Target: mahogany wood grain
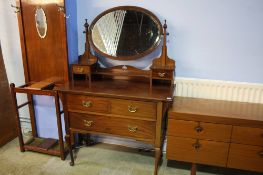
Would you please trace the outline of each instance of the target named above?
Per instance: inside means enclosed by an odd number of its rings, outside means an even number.
[[[111,113],[114,114],[120,115],[131,116],[135,118],[141,118],[139,117],[147,118],[156,119],[156,103],[150,102],[139,101],[131,100],[126,100],[112,99],[111,102]]]
[[[202,140],[187,138],[168,136],[167,149],[167,158],[171,160],[178,160],[188,162],[220,166],[225,167],[227,162],[228,151],[229,143]],[[198,143],[200,147],[196,147],[193,145]]]
[[[228,167],[239,169],[248,170],[254,171],[263,172],[263,147],[261,146],[256,146],[237,144],[231,143],[228,161]]]
[[[77,110],[81,111],[92,112],[109,113],[110,111],[110,100],[106,98],[96,97],[81,95],[74,95],[70,94],[65,97],[66,99],[67,97],[67,102],[68,110],[71,111],[77,111]]]
[[[127,119],[98,115],[81,114],[77,113],[71,113],[69,114],[70,118],[70,126],[71,126],[73,130],[74,128],[89,131],[93,131],[102,133],[106,133],[114,135],[127,136],[130,138],[138,139],[139,138],[149,140],[153,140],[155,136],[155,122],[144,121],[140,120],[131,119]]]
[[[217,141],[230,142],[232,127],[231,125],[216,124],[210,123],[201,122],[189,121],[179,120],[169,119],[168,122],[169,123],[168,128],[168,135],[172,136],[187,137],[189,138],[204,139]]]
[[[58,11],[58,7],[57,4],[64,6],[64,0],[50,1],[49,3],[45,2],[36,1],[28,0],[20,0],[21,11],[18,16],[20,27],[19,26],[20,32],[23,57],[23,62],[25,69],[25,73],[27,82],[32,81],[40,81],[47,78],[55,76],[60,77],[66,81],[68,80],[68,67],[67,50],[67,46],[66,27],[64,14]],[[47,34],[45,38],[40,38],[37,33],[35,21],[35,12],[37,7],[39,7],[40,5],[43,9],[47,19]]]
[[[243,144],[254,145],[263,146],[263,129],[258,128],[242,127],[238,126],[234,126],[233,128],[232,141],[234,143],[239,143]]]

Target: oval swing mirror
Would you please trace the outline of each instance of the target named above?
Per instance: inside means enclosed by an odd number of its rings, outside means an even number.
[[[105,57],[110,58],[116,60],[134,60],[142,57],[150,53],[157,48],[161,40],[162,28],[161,24],[158,18],[151,12],[145,9],[139,7],[131,6],[120,6],[108,10],[98,15],[92,23],[89,29],[89,32],[91,43],[96,52]]]
[[[35,20],[37,32],[40,38],[45,38],[45,37],[47,33],[47,21],[46,16],[44,10],[40,7],[41,8],[37,8],[35,14]]]

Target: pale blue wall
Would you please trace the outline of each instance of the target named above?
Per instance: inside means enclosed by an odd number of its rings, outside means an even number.
[[[263,0],[77,0],[78,22],[79,55],[84,52],[85,35],[82,33],[84,20],[86,18],[91,22],[98,14],[107,9],[115,6],[126,5],[131,5],[140,6],[149,10],[158,16],[161,21],[167,19],[168,25],[168,29],[170,33],[168,47],[169,56],[177,61],[177,76],[184,77],[227,80],[235,81],[263,83]]]

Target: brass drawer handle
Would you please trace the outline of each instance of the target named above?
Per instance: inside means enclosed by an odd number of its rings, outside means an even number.
[[[85,70],[81,67],[78,67],[76,68],[77,72],[81,73]]]
[[[163,78],[164,76],[165,78],[166,73],[162,73],[160,72],[158,73],[159,77]]]
[[[132,113],[135,113],[137,111],[137,107],[135,106],[128,106],[128,111]]]
[[[82,104],[82,106],[87,107],[87,108],[92,106],[92,102],[90,101],[84,101],[83,99]]]
[[[91,127],[93,123],[93,121],[85,120],[83,120],[84,124],[84,126],[89,127]]]
[[[197,140],[196,143],[195,143],[192,145],[195,150],[199,150],[201,147],[201,143],[200,145],[199,140]]]
[[[128,131],[132,132],[136,132],[138,129],[138,127],[136,126],[132,126],[128,125]]]
[[[202,132],[204,130],[202,126],[200,126],[200,123],[196,128],[195,126],[195,131],[198,133]]]

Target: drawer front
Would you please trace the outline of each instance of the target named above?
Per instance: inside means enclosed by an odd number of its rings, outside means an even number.
[[[82,66],[76,65],[72,65],[72,72],[75,74],[86,74],[90,72],[90,67],[88,66]]]
[[[227,162],[228,149],[229,145],[228,143],[210,141],[193,139],[189,138],[184,138],[178,137],[168,136],[167,145],[167,158],[171,160],[175,160],[203,164],[212,165],[225,167]]]
[[[156,103],[151,102],[135,101],[128,100],[124,100],[114,99],[116,100],[111,100],[111,113],[113,114],[131,116],[136,117],[141,118],[139,117],[147,118],[156,119]]]
[[[110,127],[108,123],[109,123],[110,118],[108,117],[101,116],[95,115],[91,115],[75,113],[69,113],[70,127],[71,128],[84,130],[89,131],[99,132],[106,133],[110,133]]]
[[[254,146],[237,144],[231,143],[228,161],[228,167],[233,168],[241,169],[246,170],[254,171],[263,172],[263,147],[259,146]]]
[[[230,142],[230,141],[232,126],[228,125],[219,124],[207,123],[191,121],[169,119],[168,122],[168,135],[175,136],[184,137],[195,138],[213,140],[217,141]]]
[[[155,78],[161,78],[168,79],[166,78],[171,79],[173,78],[173,71],[163,70],[153,70],[152,73],[152,77]]]
[[[111,129],[111,133],[115,135],[119,135],[124,136],[145,140],[154,140],[155,136],[155,122],[138,120],[128,119],[111,118],[110,123]]]
[[[93,97],[82,95],[67,95],[67,102],[68,110],[71,111],[81,111],[94,112],[105,113],[109,113],[110,106],[110,102],[107,98]]]
[[[242,127],[238,126],[234,126],[233,128],[232,141],[234,143],[239,143],[251,145],[256,145],[263,146],[263,129],[257,128]]]
[[[79,129],[83,130],[90,131],[105,133],[116,135],[125,136],[136,139],[151,141],[153,141],[155,137],[155,122],[147,121],[135,120],[119,118],[110,117],[98,115],[83,114],[77,113],[71,113],[69,114],[70,118],[70,128]]]

